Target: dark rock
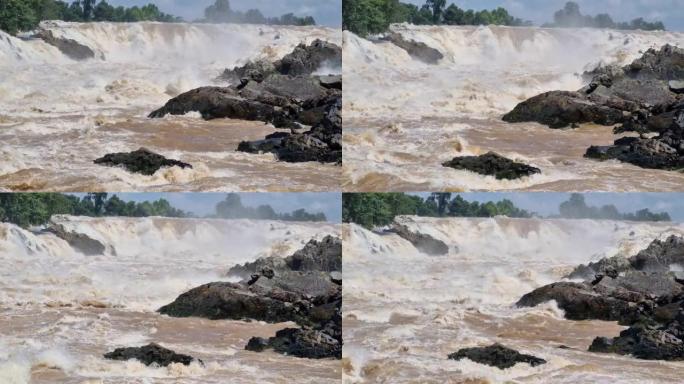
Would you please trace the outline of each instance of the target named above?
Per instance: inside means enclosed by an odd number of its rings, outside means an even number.
[[[57,48],[65,55],[74,60],[84,60],[96,57],[95,56],[95,52],[90,48],[75,41],[76,40],[55,37],[52,31],[48,30],[41,30],[34,36]]]
[[[104,355],[105,359],[125,361],[135,359],[148,366],[154,364],[165,367],[173,363],[180,363],[186,365],[191,364],[195,359],[189,355],[178,354],[155,343],[152,343],[146,346],[138,347],[119,348]],[[197,359],[198,363],[203,364],[201,360]]]
[[[58,237],[66,241],[70,246],[84,254],[89,256],[98,255],[103,255],[108,248],[103,243],[88,236],[86,234],[68,231],[62,225],[52,222],[51,222],[46,231],[54,234]]]
[[[342,355],[342,346],[340,342],[326,333],[317,330],[307,329],[287,328],[277,332],[275,336],[267,340],[262,338],[255,337],[250,340],[245,349],[250,351],[261,352],[267,349],[273,349],[277,352],[287,355],[306,358],[320,359],[325,358],[334,358],[341,359]]]
[[[131,172],[151,176],[158,170],[163,167],[168,167],[177,166],[181,168],[192,168],[191,165],[177,160],[169,159],[143,148],[137,150],[129,153],[118,153],[108,154],[101,158],[95,160],[94,163],[109,166],[120,166]]]
[[[431,47],[424,43],[405,39],[400,33],[391,32],[385,36],[384,39],[405,50],[412,57],[429,64],[436,64],[444,57],[442,53],[436,49]]]
[[[429,235],[410,231],[408,227],[404,225],[395,222],[392,225],[392,232],[412,243],[419,251],[431,255],[444,255],[448,253],[449,249],[447,245],[443,241],[436,239]]]
[[[308,242],[305,247],[286,258],[286,262],[290,269],[297,271],[324,271],[329,272],[342,270],[342,243],[340,238],[331,236],[327,236],[319,242],[313,239]]]
[[[343,84],[341,75],[328,75],[326,76],[320,76],[319,78],[320,84],[324,87],[328,89],[335,89],[342,90],[342,86]]]
[[[621,332],[619,336],[614,338],[596,337],[589,348],[589,352],[610,353],[614,353],[622,355],[631,355],[636,358],[648,360],[660,360],[679,361],[684,360],[684,341],[681,336],[684,329],[678,321],[674,326],[662,327],[652,327],[641,325],[633,326]]]
[[[588,96],[579,92],[557,91],[552,91],[538,95],[519,104],[510,112],[503,116],[503,120],[510,123],[535,121],[553,128],[565,128],[570,126],[574,123],[594,123],[604,125],[613,125],[624,121],[626,117],[622,110],[613,105],[602,105],[590,100]],[[637,108],[633,104],[631,108]]]
[[[465,358],[478,363],[496,367],[500,369],[504,369],[512,367],[518,363],[526,363],[535,366],[545,364],[545,360],[531,355],[523,354],[497,343],[490,346],[484,347],[463,348],[456,352],[448,355],[448,358],[454,360],[460,360]]]
[[[479,156],[470,156],[456,157],[449,161],[442,164],[443,166],[461,170],[467,170],[481,174],[494,176],[498,179],[508,179],[510,180],[541,173],[540,169],[524,164],[515,162],[499,155],[493,152],[489,152]]]
[[[331,43],[317,39],[308,46],[301,44],[295,48],[293,52],[285,56],[274,64],[278,72],[285,75],[297,76],[304,75],[309,75],[326,67],[338,69],[342,67],[342,52],[341,47]]]

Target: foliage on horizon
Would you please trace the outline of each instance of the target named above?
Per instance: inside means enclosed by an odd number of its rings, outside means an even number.
[[[459,195],[452,198],[452,193],[433,193],[425,199],[419,196],[409,195],[402,193],[343,193],[343,222],[353,222],[369,229],[379,226],[390,225],[396,216],[405,215],[412,215],[428,217],[487,217],[504,216],[514,218],[528,218],[538,216],[526,210],[516,207],[513,202],[507,199],[496,202],[492,201],[481,203],[475,201],[469,202]],[[558,215],[549,216],[549,218],[621,220],[630,221],[672,221],[667,212],[654,213],[647,209],[643,209],[633,213],[620,213],[614,205],[607,205],[600,207],[586,206],[583,194],[571,194],[569,200],[560,204]]]
[[[446,5],[446,0],[429,0],[421,7],[408,3],[404,3],[399,0],[343,0],[343,28],[364,37],[370,34],[376,34],[388,31],[390,24],[406,22],[417,25],[497,25],[516,26],[531,25],[530,22],[511,16],[505,8],[501,7],[491,10],[476,11],[472,10],[463,10],[454,4]]]
[[[296,16],[292,13],[288,13],[279,17],[270,18],[266,17],[257,9],[250,9],[245,12],[231,9],[229,0],[216,0],[214,4],[206,8],[204,12],[205,17],[203,21],[214,23],[236,23],[282,25],[288,25],[303,26],[316,25],[315,19],[310,16],[300,17]]]
[[[239,194],[235,193],[229,193],[225,199],[216,205],[214,217],[229,219],[246,219],[269,220],[296,221],[302,222],[307,221],[321,222],[328,221],[324,213],[310,213],[303,209],[298,209],[290,213],[278,213],[269,205],[261,205],[257,207],[249,207],[243,205]]]
[[[457,194],[453,199],[451,193],[433,193],[425,199],[418,196],[401,193],[343,193],[343,209],[342,216],[343,222],[352,222],[370,229],[377,226],[390,225],[396,216],[405,215],[413,215],[429,217],[485,217],[504,216],[522,218],[532,217],[532,213],[517,207],[509,200],[505,199],[497,202],[490,202],[481,203],[474,201],[470,203]]]
[[[541,27],[572,28],[584,27],[595,28],[605,28],[621,30],[635,30],[639,29],[647,31],[660,30],[667,30],[661,21],[649,22],[640,17],[632,20],[631,22],[615,22],[610,15],[606,13],[602,13],[595,16],[581,14],[580,7],[577,3],[570,1],[565,4],[564,8],[554,13],[554,22],[545,24]]]
[[[110,216],[139,217],[155,216],[170,217],[185,217],[189,216],[185,211],[172,207],[168,200],[162,199],[154,201],[146,201],[138,203],[131,201],[125,202],[115,195],[108,197],[108,193],[90,193],[81,198],[73,195],[67,195],[59,193],[0,193],[0,221],[13,223],[22,227],[27,227],[33,225],[45,225],[53,215],[60,214],[95,217]]]

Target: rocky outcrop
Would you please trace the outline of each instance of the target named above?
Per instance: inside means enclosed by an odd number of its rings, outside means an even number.
[[[103,255],[108,248],[101,242],[86,235],[86,234],[69,231],[61,225],[50,221],[50,225],[46,228],[46,232],[49,232],[66,241],[71,247],[88,256]]]
[[[41,39],[47,43],[57,48],[65,55],[74,60],[83,60],[90,59],[95,57],[95,53],[92,49],[73,40],[54,36],[51,30],[39,30],[34,37]]]
[[[258,259],[254,262],[231,268],[229,275],[244,278],[238,283],[217,282],[203,285],[180,295],[175,301],[159,309],[160,313],[176,317],[198,316],[211,319],[256,320],[272,323],[295,321],[301,328],[285,328],[269,339],[253,338],[245,349],[255,351],[271,349],[277,352],[300,357],[319,358],[331,357],[341,358],[342,339],[341,308],[342,297],[341,264],[341,239],[328,236],[321,241],[311,240],[305,247],[286,258],[271,257]]]
[[[391,32],[382,38],[405,50],[412,57],[428,64],[437,64],[440,60],[444,58],[443,54],[438,50],[427,45],[427,44],[413,40],[407,40],[400,34],[395,32]]]
[[[313,161],[342,164],[342,123],[341,119],[342,99],[342,76],[314,76],[310,74],[321,67],[341,65],[341,48],[333,44],[317,40],[309,46],[300,45],[291,53],[273,63],[262,61],[250,62],[244,66],[225,71],[221,78],[232,83],[229,87],[203,87],[182,94],[168,101],[166,105],[150,114],[150,118],[158,118],[170,114],[183,114],[193,111],[199,112],[205,119],[226,118],[267,122],[278,128],[288,128],[291,132],[278,132],[267,136],[261,140],[240,142],[237,151],[252,153],[273,153],[278,160],[288,162],[306,162]],[[306,132],[304,127],[311,127]]]
[[[584,157],[600,160],[614,159],[647,168],[675,170],[684,167],[684,98],[681,91],[684,78],[684,49],[666,45],[659,50],[650,49],[632,63],[624,67],[612,66],[600,67],[583,75],[591,80],[588,85],[576,92],[554,91],[538,95],[519,104],[510,112],[502,117],[507,122],[525,122],[532,121],[547,125],[552,128],[576,127],[583,122],[610,126],[619,124],[614,133],[637,132],[641,137],[622,137],[609,146],[591,146]],[[655,137],[643,137],[647,133],[657,133]]]
[[[480,174],[485,175],[493,176],[497,179],[506,179],[511,180],[536,174],[541,173],[540,169],[521,163],[515,162],[493,152],[489,152],[485,154],[477,156],[470,156],[456,157],[442,164],[443,166],[461,170],[466,170]]]
[[[504,369],[512,367],[518,363],[526,363],[534,367],[538,365],[545,364],[546,360],[527,354],[522,354],[512,349],[506,347],[498,343],[485,347],[480,347],[464,348],[447,356],[453,360],[460,360],[465,358],[478,363],[496,367],[500,369]]]
[[[293,76],[300,76],[311,75],[320,70],[328,68],[333,69],[341,69],[342,65],[342,54],[341,47],[328,42],[316,38],[310,45],[300,44],[292,52],[275,62],[270,62],[266,60],[261,60],[251,61],[241,67],[235,67],[232,69],[226,69],[219,78],[221,80],[238,83],[247,79],[260,82],[272,74],[277,74]]]
[[[181,168],[192,168],[191,165],[177,160],[169,159],[143,148],[137,150],[129,153],[118,153],[108,154],[101,158],[95,160],[93,163],[108,166],[117,166],[122,167],[128,171],[134,173],[139,173],[145,175],[150,176],[163,167],[170,167],[177,166]]]
[[[194,360],[202,364],[202,360],[196,359],[188,355],[178,354],[155,343],[150,344],[142,347],[137,347],[119,348],[104,355],[105,359],[125,361],[135,359],[148,366],[155,364],[155,365],[165,367],[174,363],[179,363],[185,365],[190,365]]]
[[[663,241],[655,240],[645,249],[630,258],[611,257],[576,268],[568,277],[585,280],[581,282],[560,282],[541,287],[523,296],[518,302],[517,306],[535,306],[541,303],[553,300],[565,311],[565,317],[572,320],[597,319],[617,322],[630,327],[614,338],[597,337],[589,349],[593,352],[616,353],[644,359],[684,360],[684,283],[675,272],[671,272],[673,266],[681,266],[684,259],[684,238],[672,236]]]
[[[448,246],[443,241],[436,239],[429,235],[411,231],[407,226],[394,222],[391,231],[395,233],[399,236],[410,242],[421,252],[434,256],[447,254],[449,250]]]

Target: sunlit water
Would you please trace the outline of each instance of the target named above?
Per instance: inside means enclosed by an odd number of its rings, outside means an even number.
[[[343,53],[345,82],[344,95],[344,116],[345,120],[343,185],[347,190],[370,191],[460,190],[647,191],[675,191],[684,186],[684,175],[680,173],[644,169],[615,161],[601,162],[582,158],[589,145],[608,145],[620,136],[612,135],[612,127],[586,125],[579,129],[553,130],[536,123],[507,124],[500,118],[522,101],[543,92],[554,90],[577,90],[585,84],[580,74],[601,64],[628,64],[648,48],[658,48],[667,43],[684,46],[684,34],[671,32],[616,31],[588,29],[555,29],[499,27],[436,27],[397,25],[393,29],[409,40],[421,41],[443,53],[445,57],[436,65],[426,64],[409,56],[407,52],[388,42],[375,43],[344,31]],[[442,163],[456,156],[483,154],[489,150],[542,169],[541,174],[513,181],[497,180],[493,177],[442,167]]]
[[[647,246],[653,239],[684,233],[684,227],[678,224],[658,224],[609,221],[520,219],[497,218],[487,219],[441,219],[407,217],[400,219],[411,229],[428,234],[447,243],[450,250],[446,256],[428,256],[419,252],[408,242],[394,234],[376,234],[356,225],[347,225],[343,228],[345,281],[343,303],[344,323],[344,383],[606,383],[663,383],[680,381],[683,362],[644,361],[625,356],[590,353],[586,350],[596,336],[616,336],[623,328],[614,322],[565,320],[562,311],[552,302],[533,308],[515,308],[514,303],[523,295],[538,287],[561,279],[579,264],[614,255],[631,256]],[[547,363],[536,367],[520,364],[504,370],[475,363],[469,360],[449,361],[447,355],[465,347],[490,345],[496,342],[545,359]],[[558,349],[562,344],[572,349]]]
[[[0,33],[0,188],[11,190],[94,191],[223,191],[227,190],[262,191],[334,190],[339,184],[340,167],[315,163],[286,164],[276,161],[272,154],[252,155],[234,151],[240,141],[261,139],[276,129],[263,123],[221,119],[208,122],[202,120],[197,113],[155,120],[146,118],[150,112],[162,106],[172,97],[200,86],[221,85],[214,80],[223,70],[257,58],[277,60],[301,43],[309,43],[318,38],[340,44],[340,31],[331,28],[245,25],[171,24],[163,23],[79,23],[47,22],[42,25],[56,36],[72,39],[91,48],[97,54],[95,59],[74,61],[41,40],[22,40]],[[143,176],[93,164],[93,160],[112,152],[129,152],[144,146],[167,157],[191,163],[194,169],[167,168],[151,176]]]
[[[227,320],[217,321],[195,318],[172,318],[157,314],[156,310],[191,288],[213,281],[230,281],[225,275],[232,266],[266,256],[287,256],[301,248],[312,238],[321,239],[328,234],[339,235],[339,226],[331,224],[300,224],[271,221],[148,218],[140,219],[97,219],[63,217],[56,220],[68,229],[101,241],[108,248],[104,255],[87,257],[54,235],[27,231],[10,224],[0,224],[0,339],[0,383],[22,384],[35,383],[162,383],[171,380],[175,383],[289,383],[293,381],[306,383],[339,382],[341,367],[339,360],[313,360],[284,356],[270,351],[259,353],[245,351],[244,347],[252,336],[270,337],[279,329],[295,324],[272,324]],[[119,347],[140,346],[155,342],[180,353],[203,359],[205,366],[194,363],[189,366],[174,364],[164,368],[147,367],[136,361],[121,362],[106,360],[101,355]]]

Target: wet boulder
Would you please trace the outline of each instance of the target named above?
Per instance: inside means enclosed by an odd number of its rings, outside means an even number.
[[[394,222],[391,231],[395,233],[399,236],[410,242],[421,252],[433,256],[442,255],[446,255],[450,249],[443,241],[436,239],[429,235],[411,231],[407,226]]]
[[[52,221],[46,229],[46,232],[49,232],[66,241],[72,247],[82,253],[89,256],[99,255],[103,255],[108,248],[100,241],[92,238],[85,234],[71,231],[69,231],[62,225],[53,222]]]
[[[342,270],[342,243],[340,238],[331,236],[327,236],[320,241],[313,239],[308,242],[305,247],[299,250],[292,255],[285,259],[289,268],[295,271],[324,271],[329,272]]]
[[[341,47],[329,42],[318,39],[316,39],[310,45],[300,44],[290,53],[285,56],[280,60],[274,63],[275,68],[280,74],[293,76],[310,75],[319,70],[332,69],[339,70],[342,66],[342,52]]]
[[[65,55],[74,60],[80,61],[90,59],[95,57],[95,52],[90,48],[74,40],[55,36],[51,30],[39,30],[35,37],[41,39],[48,44],[53,46],[60,50]]]
[[[427,45],[425,43],[405,38],[404,36],[399,33],[394,32],[390,32],[382,39],[390,42],[395,45],[404,50],[412,57],[428,64],[436,64],[445,57],[440,51]]]
[[[180,161],[167,158],[144,148],[141,148],[137,150],[129,153],[116,153],[108,154],[101,158],[96,159],[94,162],[96,164],[114,167],[122,167],[128,171],[134,173],[139,173],[145,175],[150,176],[163,167],[170,167],[177,166],[183,169],[188,168],[192,168],[192,165]]]
[[[190,356],[176,353],[157,344],[153,343],[142,347],[136,347],[118,348],[104,355],[105,359],[125,361],[135,359],[148,366],[153,365],[161,366],[165,367],[174,363],[179,363],[185,365],[190,365],[194,360],[203,365],[203,362]]]
[[[341,359],[342,355],[342,346],[340,342],[326,333],[317,330],[309,329],[287,328],[277,332],[274,337],[267,338],[253,337],[244,349],[256,352],[261,352],[267,349],[273,349],[275,352],[291,356],[316,359],[329,358],[334,358]]]
[[[468,359],[475,362],[503,369],[509,368],[519,363],[526,363],[533,367],[546,363],[546,360],[527,354],[522,354],[512,349],[497,343],[486,347],[478,347],[464,348],[447,356],[449,359],[456,360]]]
[[[494,176],[497,179],[506,179],[510,180],[541,173],[540,169],[521,163],[516,162],[499,155],[493,152],[489,152],[485,154],[477,156],[468,156],[456,157],[442,164],[443,166],[453,168],[459,170],[466,170],[484,175]]]

